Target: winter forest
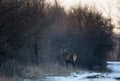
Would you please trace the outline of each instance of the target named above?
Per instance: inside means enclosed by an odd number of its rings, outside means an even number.
[[[47,76],[58,75],[65,75],[72,71],[79,71],[84,70],[102,72],[111,71],[105,67],[107,67],[107,61],[120,61],[120,53],[115,52],[115,48],[119,49],[119,42],[120,44],[119,38],[120,36],[116,34],[113,30],[115,26],[112,22],[112,21],[111,17],[107,18],[103,16],[101,12],[97,10],[95,6],[84,6],[80,5],[76,7],[72,7],[69,11],[66,12],[64,8],[60,6],[57,0],[54,0],[54,4],[52,5],[48,3],[45,2],[45,0],[0,0],[0,81],[21,81],[23,80],[18,80],[19,76],[19,79],[28,78],[34,78]],[[73,69],[71,65],[72,62],[69,62],[71,64],[68,64],[68,70],[66,67],[66,60],[64,60],[68,57],[63,57],[63,55],[66,51],[67,54],[77,54],[77,59],[75,62],[75,68]],[[9,80],[4,79],[5,77],[9,77]],[[14,78],[12,77],[16,78],[14,80],[10,80],[10,78]],[[113,58],[113,57],[118,54],[117,58]],[[73,57],[72,61],[75,59]]]

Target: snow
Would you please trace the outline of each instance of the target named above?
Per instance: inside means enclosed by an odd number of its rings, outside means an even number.
[[[107,68],[111,69],[112,72],[110,73],[104,73],[90,72],[85,71],[87,72],[81,72],[81,71],[78,73],[72,72],[74,73],[72,73],[68,76],[56,76],[46,77],[43,79],[38,79],[33,81],[119,81],[120,81],[120,80],[115,79],[118,78],[120,78],[120,62],[117,62],[109,61],[108,60],[107,65],[108,63]],[[24,79],[24,81],[31,81],[33,80],[28,79]]]
[[[106,76],[113,78],[118,78],[119,77],[120,79],[120,73],[111,73]]]
[[[107,67],[113,71],[115,73],[116,72],[120,73],[120,62],[112,62],[108,61],[107,64],[108,62],[108,66]]]

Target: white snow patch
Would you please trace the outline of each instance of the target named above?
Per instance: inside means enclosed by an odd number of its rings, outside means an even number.
[[[95,79],[91,81],[117,81],[117,80],[110,78],[106,78],[108,79]],[[90,81],[90,80],[89,79],[89,81]]]
[[[120,79],[120,73],[111,73],[106,76],[113,78],[118,78],[119,77]]]
[[[74,74],[76,73],[72,74],[71,75],[71,76],[78,77],[80,78],[78,79],[82,79],[85,78],[89,76],[100,75],[102,73],[98,73],[92,72],[93,73],[87,72],[83,72],[85,73]]]
[[[111,69],[114,73],[120,73],[120,62],[111,62],[109,61],[107,62],[108,64],[107,68]]]
[[[107,64],[110,65],[108,64],[116,65],[116,64],[120,65],[120,62],[118,61],[108,61]]]

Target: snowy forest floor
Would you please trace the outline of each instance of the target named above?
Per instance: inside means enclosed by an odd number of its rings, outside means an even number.
[[[120,81],[120,62],[118,62],[108,61],[107,64],[108,64],[107,67],[108,68],[113,72],[108,73],[110,72],[103,72],[99,73],[101,72],[96,72],[82,71],[75,73],[77,72],[73,72],[71,73],[67,76],[49,76],[42,78],[34,80],[30,79],[25,79],[22,81]]]

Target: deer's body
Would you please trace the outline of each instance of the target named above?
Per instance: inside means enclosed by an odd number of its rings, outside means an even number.
[[[75,67],[76,61],[78,57],[78,55],[76,54],[70,54],[66,52],[62,54],[64,55],[63,56],[65,60],[67,68],[68,70],[68,64],[72,64],[73,68]]]

